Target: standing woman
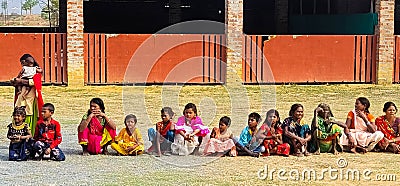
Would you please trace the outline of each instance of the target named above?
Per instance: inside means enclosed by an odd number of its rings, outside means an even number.
[[[105,109],[104,102],[99,98],[93,98],[90,102],[90,108],[87,112],[83,117],[78,127],[78,137],[79,143],[82,147],[83,151],[83,155],[96,154],[109,154],[107,148],[111,143],[114,139],[116,135],[116,125],[112,119],[105,114]]]
[[[42,78],[40,73],[36,73],[32,79],[27,79],[15,78],[10,81],[11,85],[15,87],[22,86],[30,86],[31,88],[29,92],[25,95],[18,94],[20,95],[15,94],[14,103],[14,107],[25,107],[26,115],[25,122],[28,123],[32,134],[36,133],[35,132],[36,124],[39,118],[41,118],[41,110],[44,103],[43,100],[41,90],[42,92],[42,83],[41,78]],[[35,60],[30,54],[25,54],[21,56],[20,61],[21,63],[30,62],[35,66],[39,68],[39,64]]]
[[[380,148],[386,151],[397,153],[400,153],[400,118],[395,116],[398,110],[396,106],[393,102],[386,102],[384,105],[383,111],[386,114],[377,118],[376,117],[375,123],[379,131],[381,131],[384,135],[384,137],[379,143]]]
[[[378,131],[376,125],[374,124],[375,120],[373,115],[369,111],[370,103],[368,99],[364,97],[360,97],[356,99],[355,105],[355,109],[349,112],[346,120],[346,124],[350,131],[349,135],[342,135],[340,139],[340,143],[344,146],[346,150],[355,153],[357,149],[364,153],[372,150],[379,141],[383,139],[384,136],[382,132]]]
[[[292,105],[289,113],[289,117],[284,120],[282,126],[284,136],[283,137],[283,142],[289,144],[291,149],[291,153],[295,154],[297,156],[302,156],[303,154],[307,156],[311,154],[307,151],[307,144],[311,139],[311,131],[309,125],[303,120],[304,112],[304,107],[300,104],[297,103]]]

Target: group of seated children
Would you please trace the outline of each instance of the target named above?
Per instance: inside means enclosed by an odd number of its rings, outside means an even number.
[[[384,151],[400,153],[400,118],[396,117],[397,109],[396,105],[391,102],[385,103],[383,110],[386,114],[375,119],[369,111],[370,104],[368,98],[358,97],[355,103],[355,109],[349,112],[345,123],[336,120],[329,106],[324,103],[319,104],[314,111],[314,116],[310,125],[303,119],[304,109],[301,104],[292,104],[289,115],[281,124],[279,112],[274,109],[269,110],[262,125],[258,127],[261,122],[261,116],[255,112],[249,114],[247,126],[243,129],[239,137],[235,137],[230,129],[231,119],[225,116],[220,119],[219,126],[214,128],[211,132],[198,115],[196,105],[190,102],[186,105],[183,112],[183,116],[179,117],[176,124],[172,119],[175,114],[169,106],[161,109],[161,121],[156,124],[154,128],[148,129],[148,136],[153,145],[146,152],[158,156],[173,154],[177,155],[230,156],[246,155],[255,157],[272,155],[295,156],[307,156],[312,153],[317,154],[325,152],[336,153],[346,151],[356,153],[360,152],[364,153],[370,151]],[[108,154],[107,148],[109,144],[120,155],[138,155],[145,152],[144,142],[140,131],[136,127],[137,119],[135,115],[130,114],[125,117],[125,127],[116,136],[116,125],[105,113],[104,102],[99,98],[93,98],[90,102],[90,109],[84,115],[78,128],[78,139],[82,147],[84,155],[95,154]],[[26,160],[30,157],[37,159],[47,158],[58,161],[65,161],[65,156],[58,146],[61,142],[60,124],[52,118],[54,107],[50,102],[43,105],[41,114],[42,118],[38,121],[33,139],[29,125],[24,122],[26,114],[24,107],[15,107],[13,114],[13,121],[9,126],[7,137],[11,140],[9,150],[9,159],[16,161]],[[207,134],[211,138],[205,143],[203,152],[199,153],[199,148]]]
[[[48,159],[58,161],[64,161],[65,159],[64,153],[62,151],[58,146],[61,143],[62,139],[60,128],[60,124],[55,120],[51,117],[54,113],[54,105],[50,103],[47,103],[42,106],[41,116],[37,123],[34,135],[32,140],[32,134],[31,130],[29,126],[25,121],[26,114],[25,107],[15,107],[13,113],[13,122],[8,125],[8,129],[7,138],[10,139],[9,154],[9,161],[25,161],[28,159],[37,159],[35,160]]]
[[[391,102],[385,103],[383,110],[386,114],[375,119],[369,111],[370,104],[368,98],[358,97],[355,103],[355,109],[349,112],[345,124],[335,119],[329,105],[322,103],[318,105],[314,111],[314,116],[310,125],[303,119],[304,113],[304,107],[300,104],[293,104],[289,112],[289,116],[281,123],[278,110],[270,109],[266,114],[266,118],[262,125],[258,127],[261,122],[261,116],[254,112],[248,115],[248,124],[242,131],[239,137],[234,137],[230,129],[231,120],[226,115],[219,120],[219,127],[213,128],[202,154],[206,156],[220,156],[225,155],[229,156],[246,155],[256,157],[262,156],[277,155],[287,156],[291,155],[300,156],[330,152],[334,154],[345,151],[356,153],[365,153],[369,151],[384,151],[396,153],[400,153],[400,118],[396,117],[397,109],[396,105]],[[156,130],[149,128],[149,138],[153,145],[149,148],[148,153],[155,152],[157,156],[173,154],[180,155],[199,154],[198,149],[203,137],[209,133],[208,127],[204,126],[194,104],[190,103],[185,106],[184,116],[180,117],[175,125],[171,119],[174,114],[170,108],[166,107],[161,110],[162,122],[157,123]]]

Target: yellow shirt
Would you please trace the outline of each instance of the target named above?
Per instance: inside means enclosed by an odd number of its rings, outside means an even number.
[[[142,136],[138,128],[135,128],[135,129],[131,136],[128,133],[126,128],[123,128],[115,139],[115,141],[119,143],[124,143],[128,146],[132,146],[137,144],[139,145],[143,145],[144,143]]]

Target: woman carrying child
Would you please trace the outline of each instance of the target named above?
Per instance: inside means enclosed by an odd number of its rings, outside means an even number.
[[[213,128],[212,133],[211,131],[210,139],[206,145],[203,154],[206,155],[222,155],[229,154],[229,156],[233,156],[233,157],[237,155],[236,148],[235,144],[233,140],[233,134],[231,130],[229,128],[231,123],[231,119],[229,117],[225,116],[220,119],[219,123],[219,127],[217,127]]]
[[[27,79],[15,78],[12,80],[10,82],[12,86],[16,87],[16,92],[14,100],[14,107],[25,107],[26,115],[25,122],[28,123],[32,134],[36,133],[35,132],[36,126],[38,120],[41,119],[41,110],[44,103],[43,100],[41,90],[42,92],[42,78],[41,73],[37,73],[31,78]],[[26,63],[33,64],[34,68],[40,69],[39,64],[35,60],[30,54],[23,54],[20,59],[21,65]],[[18,94],[18,87],[22,86],[30,86],[29,90],[22,94]]]
[[[136,127],[137,119],[135,115],[130,114],[125,117],[124,124],[125,122],[125,128],[123,128],[115,139],[115,142],[112,143],[111,146],[119,155],[138,155],[143,153],[144,151],[144,142],[141,134],[138,128]]]
[[[185,107],[183,113],[184,116],[179,117],[176,125],[175,126],[175,135],[174,142],[171,146],[172,152],[173,154],[182,155],[187,155],[192,154],[199,155],[199,146],[202,142],[202,138],[210,132],[207,126],[204,125],[201,119],[198,115],[196,105],[192,103],[188,103]]]
[[[83,155],[98,154],[102,153],[104,154],[108,154],[107,146],[113,141],[116,135],[116,125],[112,119],[105,114],[105,108],[103,100],[99,98],[93,98],[90,102],[90,108],[87,112],[83,117],[78,127],[78,139],[79,143],[82,147],[83,151]]]
[[[25,113],[25,108],[21,107],[15,107],[13,113],[13,122],[7,126],[8,128],[7,138],[10,139],[9,154],[9,161],[26,161],[28,157],[27,156],[26,152],[28,147],[27,141],[32,137],[31,131],[28,124],[23,121],[25,121],[26,111]]]
[[[258,131],[257,135],[257,139],[262,139],[263,141],[262,145],[264,146],[265,150],[262,154],[264,156],[268,156],[272,154],[280,155],[289,156],[290,150],[290,145],[287,143],[283,143],[282,138],[283,131],[281,127],[280,117],[279,116],[279,112],[274,109],[270,109],[266,114],[266,118],[264,122]]]

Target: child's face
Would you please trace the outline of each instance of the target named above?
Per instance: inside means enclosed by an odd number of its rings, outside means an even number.
[[[169,114],[165,112],[161,113],[161,115],[162,121],[166,123],[167,121],[168,123],[171,118]]]
[[[278,117],[274,114],[276,113],[272,113],[268,115],[267,118],[267,122],[271,124],[271,125],[275,125],[278,120]]]
[[[221,122],[219,122],[219,126],[220,132],[222,132],[226,131],[228,127],[225,123]]]
[[[28,66],[28,62],[25,60],[21,60],[20,62],[22,66]]]
[[[258,123],[256,119],[252,117],[249,117],[248,121],[248,125],[251,130],[254,131],[258,128],[257,127]]]
[[[126,127],[130,129],[134,129],[136,124],[133,118],[130,118],[126,120]]]
[[[20,123],[24,122],[25,118],[26,117],[20,114],[16,114],[12,116],[14,117],[13,118],[16,124],[22,124]]]
[[[184,112],[184,116],[188,119],[193,119],[194,118],[196,114],[195,113],[192,109],[193,108],[188,108],[190,109],[186,109]]]
[[[50,108],[44,107],[42,109],[42,113],[41,111],[43,119],[47,119],[51,118],[51,117],[53,113],[48,109]]]

